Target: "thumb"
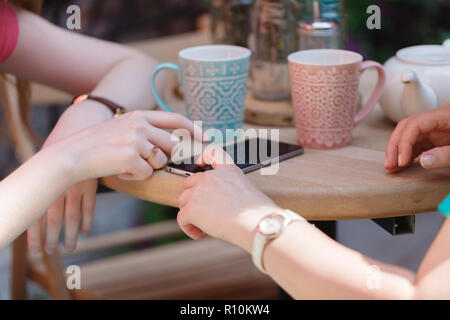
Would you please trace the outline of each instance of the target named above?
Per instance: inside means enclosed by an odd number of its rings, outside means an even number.
[[[211,165],[215,169],[226,168],[230,166],[230,165],[234,166],[234,161],[226,151],[216,146],[213,146],[206,149],[202,155],[197,159],[197,164],[202,166],[205,165]]]
[[[428,151],[421,155],[420,162],[423,168],[427,169],[442,168],[450,166],[450,146],[443,146],[445,147],[440,147],[432,149]]]

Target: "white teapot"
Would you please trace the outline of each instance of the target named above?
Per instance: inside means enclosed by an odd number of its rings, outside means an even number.
[[[421,113],[425,111],[433,109],[444,104],[450,103],[450,38],[441,45],[423,45],[410,47],[399,50],[396,55],[387,61],[384,66],[387,80],[384,92],[380,100],[380,104],[387,117],[396,122],[413,115]]]

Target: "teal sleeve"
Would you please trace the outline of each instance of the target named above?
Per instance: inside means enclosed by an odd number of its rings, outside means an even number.
[[[444,201],[438,206],[438,209],[445,217],[449,217],[450,215],[450,195],[448,195]]]

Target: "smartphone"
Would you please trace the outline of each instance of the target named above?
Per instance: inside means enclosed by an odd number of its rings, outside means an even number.
[[[301,146],[294,145],[281,142],[275,142],[270,140],[255,138],[230,144],[224,147],[224,149],[233,159],[236,164],[245,174],[259,169],[303,154],[304,150]],[[210,166],[201,167],[195,164],[195,157],[192,157],[178,164],[171,162],[166,167],[166,171],[183,176],[190,176],[198,173],[214,169]]]

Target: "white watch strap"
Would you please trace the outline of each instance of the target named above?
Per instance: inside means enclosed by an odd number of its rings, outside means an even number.
[[[263,258],[262,260],[264,250],[266,245],[268,241],[266,237],[262,234],[260,232],[256,232],[254,239],[252,254],[252,258],[253,262],[255,265],[262,273],[267,274],[263,266]]]
[[[267,244],[276,239],[268,239],[266,236],[259,232],[256,232],[254,238],[252,254],[252,258],[255,265],[260,271],[266,274],[263,264],[263,255]],[[289,210],[280,210],[275,213],[282,215],[285,219],[284,231],[288,225],[295,221],[307,221],[303,217]]]
[[[282,212],[290,216],[292,220],[288,223],[291,223],[295,221],[302,221],[307,222],[307,220],[303,218],[303,217],[296,213],[288,209],[286,209],[282,211]]]

